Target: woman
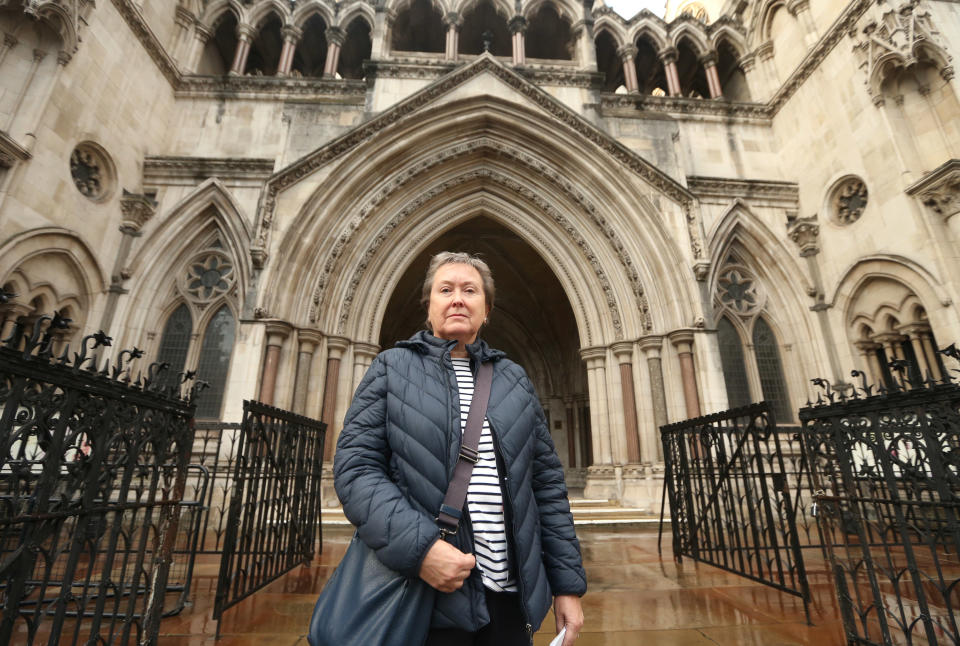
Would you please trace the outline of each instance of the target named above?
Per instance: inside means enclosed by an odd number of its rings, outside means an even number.
[[[359,536],[386,566],[409,577],[419,577],[438,590],[426,646],[528,646],[553,602],[558,632],[565,627],[564,646],[571,646],[582,628],[583,616],[579,597],[586,592],[586,578],[570,512],[561,463],[556,454],[537,395],[522,368],[476,338],[494,303],[494,283],[487,264],[465,253],[444,252],[432,257],[423,286],[421,302],[427,308],[427,329],[377,356],[357,390],[338,441],[334,464],[335,487],[347,518],[357,527]],[[476,463],[470,479],[463,519],[456,535],[443,537],[435,521],[456,462],[478,363],[490,361],[493,366],[492,386]]]

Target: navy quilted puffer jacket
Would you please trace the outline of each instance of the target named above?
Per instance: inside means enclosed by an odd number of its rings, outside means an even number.
[[[440,536],[435,519],[451,478],[460,446],[461,432],[457,388],[449,352],[457,342],[439,339],[426,332],[422,332],[377,356],[357,389],[338,441],[334,464],[335,487],[347,518],[358,528],[359,535],[386,566],[409,577],[417,577],[426,552]],[[524,370],[481,340],[467,347],[475,367],[477,361],[493,361],[494,370],[487,416],[500,460],[507,529],[512,550],[511,558],[530,632],[537,630],[549,610],[553,595],[586,593],[586,581],[579,545],[574,530],[561,463],[555,451],[538,398]],[[480,575],[476,568],[460,590],[449,594],[437,593],[431,627],[476,631],[489,622]],[[463,552],[472,553],[472,533],[466,515],[457,535],[447,539]]]

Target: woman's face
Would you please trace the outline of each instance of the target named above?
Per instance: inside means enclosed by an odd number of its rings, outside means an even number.
[[[432,284],[428,309],[428,318],[435,336],[442,339],[459,341],[464,345],[473,343],[481,326],[489,311],[487,307],[480,274],[474,267],[463,264],[445,264],[437,269]]]

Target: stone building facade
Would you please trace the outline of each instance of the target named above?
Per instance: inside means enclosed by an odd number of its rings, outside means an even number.
[[[586,495],[654,508],[659,500],[659,425],[759,399],[772,401],[779,423],[790,423],[809,396],[811,376],[845,382],[852,367],[883,383],[897,358],[936,378],[946,367],[933,350],[960,337],[960,106],[953,65],[960,42],[960,1],[945,0],[738,0],[667,3],[669,23],[646,11],[626,19],[597,1],[545,0],[0,0],[0,286],[14,297],[0,307],[3,332],[57,309],[73,320],[63,343],[100,329],[112,332],[116,347],[136,347],[210,382],[197,416],[237,421],[244,398],[256,398],[330,422],[329,451],[355,386],[378,351],[422,326],[418,284],[430,253],[453,248],[485,253],[498,281],[498,301],[485,337],[525,366],[536,384],[561,458]]]

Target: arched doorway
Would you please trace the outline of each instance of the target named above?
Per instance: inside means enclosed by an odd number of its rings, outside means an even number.
[[[503,351],[526,370],[539,393],[558,453],[567,469],[571,486],[582,485],[584,468],[591,463],[587,377],[585,365],[579,354],[580,344],[574,312],[560,283],[547,264],[531,246],[515,233],[490,218],[480,216],[464,222],[442,234],[426,246],[409,266],[398,282],[389,300],[380,329],[379,346],[386,349],[424,327],[425,314],[419,302],[423,277],[430,257],[441,250],[464,251],[481,255],[491,267],[496,283],[496,301],[490,324],[481,335],[492,346]]]

